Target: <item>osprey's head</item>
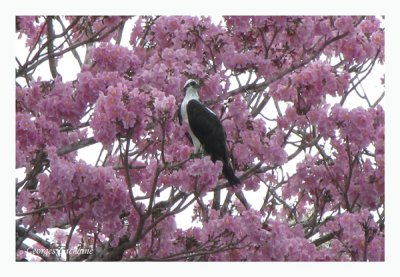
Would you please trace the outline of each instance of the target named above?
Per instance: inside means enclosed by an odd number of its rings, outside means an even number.
[[[192,79],[188,79],[190,80],[187,80],[184,86],[184,91],[186,92],[188,88],[192,88],[196,90],[200,88],[200,84],[199,81]]]

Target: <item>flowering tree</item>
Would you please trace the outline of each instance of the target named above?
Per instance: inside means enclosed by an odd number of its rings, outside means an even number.
[[[123,17],[24,16],[16,18],[16,32],[25,40],[29,55],[23,60],[16,58],[16,168],[24,170],[25,176],[16,180],[16,260],[80,260],[251,261],[384,261],[384,111],[380,103],[384,95],[382,75],[382,92],[377,92],[362,84],[378,63],[384,63],[384,32],[378,17],[223,17],[218,24],[209,17],[145,16],[133,18]],[[209,157],[196,154],[183,126],[178,125],[177,109],[183,98],[183,85],[188,78],[195,78],[201,81],[200,97],[220,118],[225,129],[233,167],[241,181],[240,186],[230,187],[221,173],[221,164],[212,162]],[[74,80],[65,82],[58,70],[58,63],[71,52],[81,67]],[[103,146],[94,165],[78,158],[78,150],[94,144]],[[185,229],[177,226],[178,216],[189,208],[192,212],[193,226]],[[126,22],[135,20],[128,45],[122,45],[121,40]],[[40,67],[50,71],[52,78],[45,79],[34,71]]]

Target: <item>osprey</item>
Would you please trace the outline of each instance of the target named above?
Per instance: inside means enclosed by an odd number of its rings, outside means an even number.
[[[198,89],[200,88],[199,82],[190,78],[185,84],[184,87],[185,96],[181,105],[179,113],[179,121],[182,125],[182,121],[188,124],[188,131],[197,152],[204,152],[210,155],[213,162],[217,160],[222,161],[223,165],[222,171],[229,184],[233,186],[240,183],[240,181],[235,175],[229,161],[226,143],[226,135],[222,125],[219,119],[214,112],[199,101]]]

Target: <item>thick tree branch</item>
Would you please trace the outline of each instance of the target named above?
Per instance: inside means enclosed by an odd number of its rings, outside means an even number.
[[[63,146],[57,150],[57,153],[60,157],[69,153],[80,149],[94,144],[98,142],[93,138],[95,137],[89,137],[91,138],[84,139],[70,144],[65,146]]]
[[[58,75],[55,59],[53,55],[54,51],[54,37],[55,35],[53,25],[53,20],[52,16],[48,16],[46,19],[47,33],[47,54],[49,62],[50,71],[54,80]]]

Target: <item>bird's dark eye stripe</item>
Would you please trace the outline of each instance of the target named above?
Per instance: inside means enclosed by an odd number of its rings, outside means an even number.
[[[197,81],[193,80],[189,81],[191,82],[186,83],[185,87],[184,85],[184,89],[185,91],[188,87],[192,87],[199,88],[199,83]]]

